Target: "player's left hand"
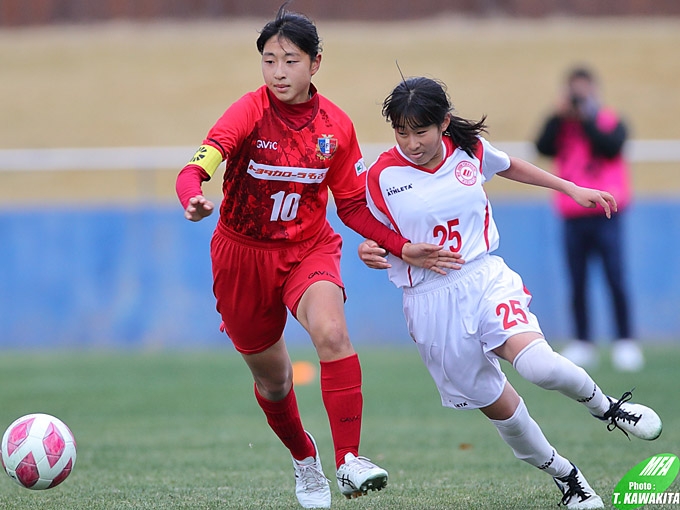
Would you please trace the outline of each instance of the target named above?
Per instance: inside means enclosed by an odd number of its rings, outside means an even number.
[[[612,212],[617,212],[617,204],[615,199],[611,193],[604,191],[576,186],[571,194],[572,199],[580,205],[584,207],[591,208],[601,205],[605,212],[607,218],[611,218]]]
[[[464,262],[460,253],[441,248],[441,246],[427,243],[406,243],[402,250],[402,260],[413,266],[422,267],[442,275],[447,275],[446,269],[460,269]]]

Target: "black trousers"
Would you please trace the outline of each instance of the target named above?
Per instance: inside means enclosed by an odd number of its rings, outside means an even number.
[[[625,283],[624,258],[622,238],[622,213],[615,213],[610,220],[603,215],[566,219],[564,223],[565,246],[571,286],[571,300],[573,317],[577,338],[581,340],[592,341],[589,316],[590,310],[587,297],[587,279],[590,259],[599,258],[602,262],[612,301],[617,338],[631,338],[629,311],[629,303]]]

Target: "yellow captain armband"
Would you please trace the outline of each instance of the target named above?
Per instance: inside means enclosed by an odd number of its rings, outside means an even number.
[[[189,164],[198,165],[206,171],[211,178],[223,160],[222,155],[219,150],[209,145],[201,145],[189,162]]]

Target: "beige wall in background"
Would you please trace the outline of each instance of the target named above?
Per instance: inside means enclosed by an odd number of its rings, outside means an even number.
[[[435,20],[376,24],[317,22],[324,46],[322,68],[314,81],[320,91],[347,111],[354,121],[361,143],[390,142],[393,134],[380,115],[380,102],[399,79],[396,59],[406,75],[426,75],[444,80],[460,114],[472,118],[488,115],[489,140],[531,140],[554,102],[566,68],[575,63],[588,63],[600,73],[605,101],[619,109],[631,125],[631,136],[640,139],[680,139],[680,57],[680,21],[652,19],[550,19],[523,21],[501,19],[477,20],[449,17]],[[198,145],[213,122],[231,102],[262,83],[255,43],[261,20],[244,20],[237,22],[141,24],[119,23],[84,26],[0,30],[0,120],[0,148],[25,148]],[[0,205],[14,201],[19,194],[41,200],[74,200],[87,196],[92,200],[140,200],[142,196],[164,199],[172,196],[176,169],[161,169],[141,179],[135,172],[0,174]],[[635,165],[634,182],[639,192],[680,191],[676,165]],[[491,189],[513,193],[513,187],[493,181]]]

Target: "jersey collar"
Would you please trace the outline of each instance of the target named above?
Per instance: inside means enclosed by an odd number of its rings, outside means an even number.
[[[276,98],[267,88],[266,90],[270,103],[276,113],[286,125],[295,130],[300,130],[309,125],[316,115],[319,108],[319,98],[316,87],[310,83],[310,99],[304,103],[292,104],[285,103]]]
[[[411,166],[419,170],[432,174],[436,173],[442,166],[453,151],[453,143],[448,136],[443,136],[442,139],[443,152],[443,156],[442,160],[435,168],[431,169],[421,166],[414,162],[407,156],[404,154],[398,145],[394,145],[400,157],[404,160]]]

